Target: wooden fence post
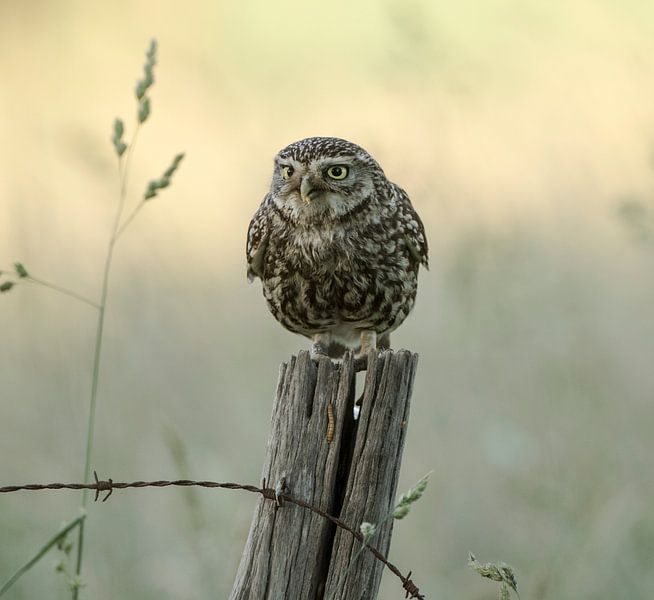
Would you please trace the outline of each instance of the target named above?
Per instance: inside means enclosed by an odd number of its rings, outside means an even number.
[[[339,366],[324,358],[316,365],[305,351],[281,365],[263,474],[267,487],[279,489],[341,519],[356,530],[362,521],[382,524],[370,543],[387,556],[394,521],[388,517],[394,505],[401,458],[406,432],[417,355],[407,351],[370,353],[362,403],[358,419],[354,421],[355,372],[352,358],[348,355]],[[257,502],[249,534],[229,600],[372,600],[377,596],[383,565],[366,551],[350,564],[360,545],[349,532],[343,531],[321,516],[288,503],[279,506],[262,496]],[[333,417],[333,437],[329,441],[330,413]]]

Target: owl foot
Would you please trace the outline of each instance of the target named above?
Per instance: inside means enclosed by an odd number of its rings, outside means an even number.
[[[318,362],[322,358],[329,358],[329,342],[330,344],[329,334],[325,333],[322,333],[313,335],[313,341],[310,352],[310,356],[312,360]]]
[[[327,349],[323,345],[314,343],[311,347],[310,352],[310,356],[312,361],[318,362],[322,358],[330,358]]]

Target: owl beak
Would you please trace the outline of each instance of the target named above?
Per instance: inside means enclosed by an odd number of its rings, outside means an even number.
[[[301,182],[300,193],[302,199],[307,206],[311,201],[320,191],[313,187],[312,183],[308,177],[304,177]]]

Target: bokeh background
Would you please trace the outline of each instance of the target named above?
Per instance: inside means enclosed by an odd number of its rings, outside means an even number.
[[[654,593],[654,266],[654,8],[649,2],[616,0],[543,3],[521,0],[307,2],[277,1],[98,2],[30,0],[0,3],[0,270],[20,259],[31,273],[97,299],[110,224],[117,202],[116,163],[109,139],[113,118],[123,116],[130,136],[135,112],[133,92],[151,36],[160,42],[152,116],[139,136],[130,183],[129,206],[134,206],[149,179],[159,176],[177,151],[188,153],[171,187],[150,203],[121,239],[114,261],[100,387],[93,468],[119,480],[186,477],[258,483],[279,363],[308,343],[282,329],[267,312],[258,283],[247,286],[243,254],[247,224],[267,189],[274,153],[291,141],[316,134],[344,137],[365,146],[409,193],[424,220],[431,246],[431,271],[422,273],[417,308],[394,337],[394,345],[421,353],[400,489],[433,470],[429,491],[396,530],[390,557],[432,598],[495,599],[498,589],[466,568],[469,549],[481,560],[503,560],[516,567],[523,599],[651,598]],[[0,483],[76,481],[82,477],[95,312],[87,306],[43,288],[24,283],[0,298]],[[171,489],[121,493],[106,504],[90,506],[84,572],[88,599],[227,598],[256,499],[240,492]],[[5,579],[61,525],[79,514],[77,492],[3,495],[0,499],[0,581]],[[55,551],[14,587],[8,599],[69,598],[64,576],[54,573]],[[380,599],[402,596],[397,580],[385,574]]]

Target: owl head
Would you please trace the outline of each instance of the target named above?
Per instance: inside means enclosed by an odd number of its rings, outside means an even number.
[[[342,139],[327,137],[311,137],[292,143],[280,151],[274,159],[274,168],[271,190],[273,200],[279,208],[289,211],[298,220],[318,218],[338,217],[347,214],[372,196],[381,182],[386,180],[381,167],[365,150],[357,145]]]

